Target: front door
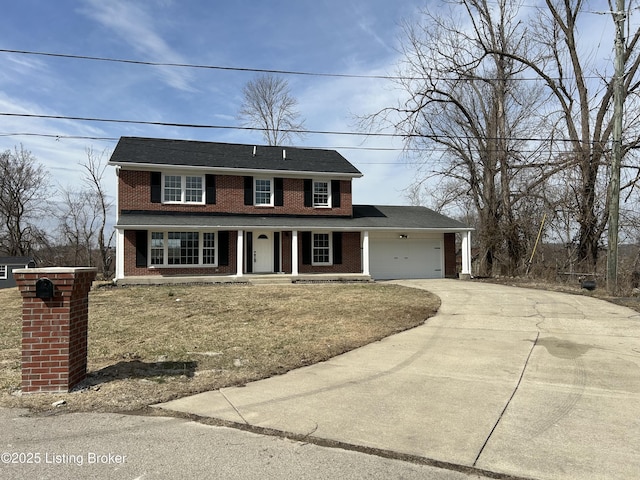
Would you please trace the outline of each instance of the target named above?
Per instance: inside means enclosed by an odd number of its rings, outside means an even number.
[[[253,231],[253,273],[272,273],[274,269],[273,263],[274,257],[273,236],[273,232],[259,231]]]

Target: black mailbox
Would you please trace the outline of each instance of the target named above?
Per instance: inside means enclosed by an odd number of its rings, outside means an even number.
[[[54,286],[52,282],[47,278],[40,278],[36,283],[36,298],[43,299],[43,300],[52,299],[54,296]]]

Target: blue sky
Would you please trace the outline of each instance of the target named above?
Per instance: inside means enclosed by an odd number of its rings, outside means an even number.
[[[4,3],[0,33],[0,49],[20,50],[160,62],[367,75],[393,74],[397,60],[401,21],[413,18],[425,1],[354,0],[272,1],[154,0],[58,0],[54,2],[25,0]],[[242,86],[256,74],[242,72],[146,66],[38,56],[0,52],[0,112],[216,125],[239,125],[236,115],[242,100]],[[24,144],[50,172],[53,184],[65,186],[78,184],[80,163],[86,158],[85,148],[113,151],[116,141],[6,135],[20,133],[101,137],[143,136],[263,144],[260,132],[132,125],[0,116],[0,150]],[[354,115],[370,113],[394,102],[398,95],[389,82],[383,80],[302,76],[286,76],[308,129],[328,131],[355,131]],[[336,148],[365,175],[353,182],[355,203],[407,204],[403,189],[411,182],[414,171],[404,163],[400,151],[376,151],[340,148],[345,147],[401,147],[399,140],[328,135],[309,135],[297,144],[301,146]],[[106,182],[110,193],[115,196],[115,172],[109,169]]]
[[[420,9],[427,7],[433,12],[448,5],[443,0],[297,0],[241,0],[222,2],[218,0],[23,0],[4,3],[0,33],[0,49],[20,50],[156,62],[363,75],[393,75],[400,56],[398,49],[402,36],[401,21],[416,21]],[[36,114],[208,125],[240,125],[236,117],[242,101],[242,86],[256,75],[249,72],[147,66],[28,55],[0,52],[0,113]],[[262,144],[261,132],[233,130],[183,128],[0,116],[0,151],[22,144],[49,170],[53,185],[76,186],[80,178],[79,163],[86,159],[86,148],[110,153],[117,141],[12,135],[18,133],[92,137],[142,136]],[[326,131],[356,131],[355,116],[370,113],[395,103],[402,93],[387,80],[285,75],[308,129]],[[352,183],[355,203],[406,205],[405,189],[417,173],[403,158],[399,139],[309,134],[296,145],[337,149],[365,175]],[[594,27],[584,28],[583,44],[596,58],[611,59],[611,20],[608,15],[592,14],[584,16]],[[109,168],[106,179],[108,192],[115,198],[116,173]],[[522,13],[527,14],[539,0],[528,0]],[[353,147],[397,148],[393,151],[353,149]],[[588,5],[606,6],[604,0],[595,0]]]

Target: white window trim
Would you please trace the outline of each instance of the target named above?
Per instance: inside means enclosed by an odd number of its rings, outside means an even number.
[[[194,233],[198,233],[198,263],[190,264],[168,264],[168,257],[169,244],[168,239],[168,233],[173,232],[177,233],[188,232],[192,233],[194,231],[172,229],[170,230],[148,230],[147,262],[148,268],[154,269],[171,268],[206,268],[219,266],[219,240],[218,231],[200,231]],[[163,233],[163,264],[151,264],[152,233]],[[204,257],[203,253],[204,249],[204,233],[212,233],[215,235],[214,240],[214,263],[202,263]]]
[[[311,262],[312,266],[329,266],[333,265],[333,236],[331,232],[321,231],[312,231],[311,238]],[[328,235],[329,253],[328,251],[329,258],[329,262],[314,262],[314,238],[316,234],[324,234]]]
[[[312,179],[312,204],[313,208],[317,208],[321,209],[328,208],[332,208],[332,187],[331,180],[321,179]],[[326,183],[327,185],[328,197],[327,204],[316,204],[315,199],[315,183]]]
[[[8,277],[8,265],[0,265],[0,280],[6,280]]]
[[[162,199],[162,204],[172,204],[179,205],[177,204],[196,205],[204,205],[206,198],[206,179],[205,175],[201,175],[190,173],[179,173],[163,172],[161,185]],[[165,200],[165,176],[173,176],[181,178],[181,201],[169,201]],[[201,178],[202,192],[200,201],[186,201],[186,177],[197,177]]]
[[[274,178],[270,177],[254,177],[253,182],[253,203],[255,207],[272,207],[275,205]],[[270,200],[269,204],[263,203],[258,204],[256,201],[257,191],[256,185],[258,181],[265,181],[269,181],[270,189]]]

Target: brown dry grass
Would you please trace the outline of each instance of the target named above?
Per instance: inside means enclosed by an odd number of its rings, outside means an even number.
[[[94,289],[90,295],[88,379],[78,390],[68,394],[15,395],[20,387],[21,300],[17,289],[0,290],[0,406],[25,407],[37,411],[51,410],[53,401],[66,400],[64,411],[135,411],[156,403],[200,392],[244,383],[322,361],[339,354],[421,324],[439,308],[439,299],[428,292],[393,285],[373,284],[322,284],[316,285],[250,286],[171,286]]]

